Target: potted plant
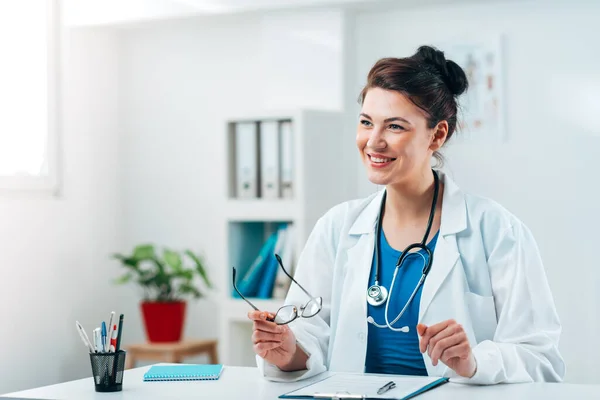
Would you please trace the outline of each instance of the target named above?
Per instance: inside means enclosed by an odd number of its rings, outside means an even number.
[[[141,303],[141,309],[147,337],[150,342],[176,342],[181,339],[185,318],[186,303],[185,298],[199,298],[203,295],[193,280],[199,276],[208,288],[212,287],[205,270],[203,262],[199,256],[187,249],[182,253],[167,249],[162,250],[162,257],[158,255],[153,244],[144,244],[135,247],[131,255],[113,254],[113,258],[119,260],[126,269],[126,273],[114,281],[120,285],[135,281],[143,290],[143,299]],[[186,259],[193,265],[189,268],[183,264]]]

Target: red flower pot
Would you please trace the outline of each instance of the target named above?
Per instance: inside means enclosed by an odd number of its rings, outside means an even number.
[[[149,342],[176,342],[180,341],[182,334],[185,317],[186,303],[182,301],[178,302],[142,302],[141,307],[146,333]]]

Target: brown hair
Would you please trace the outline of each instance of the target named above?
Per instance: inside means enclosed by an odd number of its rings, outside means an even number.
[[[443,52],[431,46],[421,46],[413,56],[402,58],[383,58],[376,62],[369,72],[366,84],[360,94],[359,103],[362,104],[369,89],[374,88],[397,91],[404,95],[418,107],[425,112],[429,129],[433,128],[441,121],[446,120],[448,124],[447,141],[451,138],[456,128],[458,106],[456,98],[468,89],[467,78],[462,68],[454,62],[446,59]],[[437,152],[433,155],[440,163],[444,160]]]

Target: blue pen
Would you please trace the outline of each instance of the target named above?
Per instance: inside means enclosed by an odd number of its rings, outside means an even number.
[[[103,352],[106,352],[107,350],[107,345],[106,347],[107,341],[107,332],[106,325],[104,321],[102,321],[101,330],[101,336],[102,342]]]

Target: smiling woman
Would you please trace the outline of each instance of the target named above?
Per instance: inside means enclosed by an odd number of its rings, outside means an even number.
[[[306,284],[306,291],[323,299],[320,314],[281,326],[275,324],[259,311],[248,313],[254,324],[253,342],[259,366],[266,378],[291,380],[309,377],[323,371],[440,376],[459,382],[486,384],[563,380],[565,367],[558,345],[561,328],[535,239],[526,225],[510,212],[492,200],[463,191],[437,166],[432,168],[432,160],[455,131],[457,124],[457,97],[469,87],[464,71],[435,47],[422,46],[410,57],[381,59],[372,67],[360,96],[361,110],[357,130],[356,143],[370,181],[386,188],[366,198],[345,202],[329,210],[316,224],[298,261],[295,279]],[[295,285],[291,285],[285,304],[302,304],[307,295]]]
[[[379,135],[390,133],[404,133],[397,136],[396,140],[411,142],[412,146],[401,146],[407,151],[414,151],[416,146],[427,146],[428,138],[422,132],[436,128],[448,141],[456,130],[458,105],[455,97],[468,90],[468,82],[464,71],[454,62],[450,60],[446,61],[442,53],[423,45],[413,57],[401,59],[393,58],[385,58],[378,61],[372,68],[367,78],[367,83],[361,93],[359,101],[363,104],[357,138],[359,148],[366,146],[369,139],[371,151],[375,152],[377,141],[384,143]],[[379,163],[372,162],[371,167],[388,167],[387,163],[381,162],[387,158],[383,156],[378,159]],[[432,154],[441,164],[442,158],[436,147]],[[406,115],[388,115],[391,110],[402,110]],[[415,160],[413,153],[401,159],[415,162],[424,160]],[[371,155],[361,152],[364,160],[371,160]],[[409,164],[403,168],[411,168]],[[441,147],[443,143],[436,142]],[[384,129],[378,128],[385,125]]]

